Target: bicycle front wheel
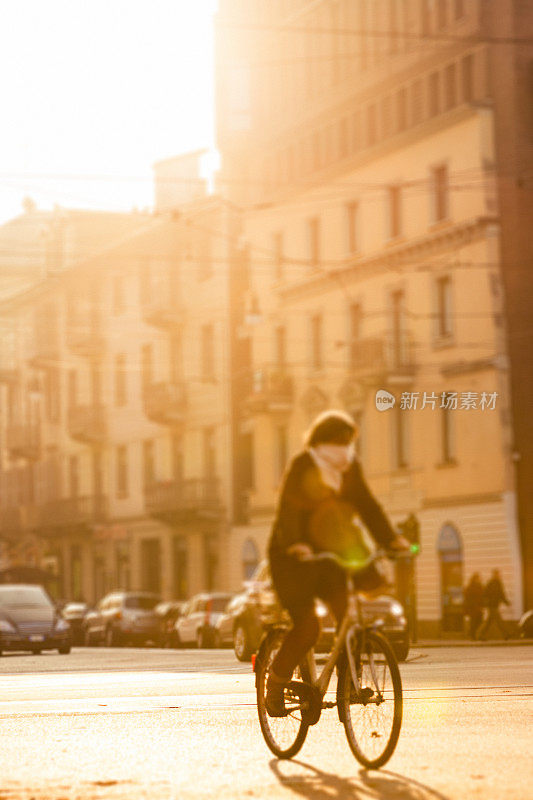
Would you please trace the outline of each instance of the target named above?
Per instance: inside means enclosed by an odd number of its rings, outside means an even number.
[[[267,677],[273,661],[281,645],[285,631],[272,631],[259,651],[256,669],[257,702],[260,727],[267,746],[279,759],[286,759],[291,758],[299,752],[305,740],[309,726],[303,719],[299,699],[290,696],[289,690],[286,690],[285,703],[286,707],[292,710],[285,717],[271,717],[267,712],[265,703]]]
[[[392,756],[398,740],[401,726],[403,703],[401,679],[397,661],[393,651],[386,639],[378,633],[367,632],[354,640],[354,658],[360,684],[360,693],[356,691],[353,681],[349,661],[345,659],[340,670],[338,699],[340,713],[350,748],[358,761],[367,768],[377,768],[383,766]]]

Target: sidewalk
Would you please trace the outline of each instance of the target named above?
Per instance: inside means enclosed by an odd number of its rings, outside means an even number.
[[[482,641],[474,641],[462,638],[460,639],[443,639],[421,639],[416,642],[411,642],[411,649],[421,649],[443,647],[468,647],[521,646],[529,646],[533,645],[533,639],[528,639],[512,638],[507,640],[497,639]]]

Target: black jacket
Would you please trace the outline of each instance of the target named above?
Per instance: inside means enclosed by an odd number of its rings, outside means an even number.
[[[358,514],[377,542],[384,547],[388,546],[396,535],[380,505],[370,491],[364,479],[359,461],[355,460],[343,476],[343,483],[339,495],[323,482],[320,472],[309,452],[305,450],[294,458],[287,469],[284,479],[271,536],[269,550],[271,558],[284,554],[293,543],[303,542],[312,546],[315,551],[332,549],[338,551],[338,547],[325,545],[326,528],[335,528],[340,520],[346,536],[356,536],[356,531],[350,521],[354,514]]]

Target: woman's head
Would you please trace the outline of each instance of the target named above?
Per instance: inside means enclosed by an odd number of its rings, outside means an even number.
[[[349,445],[358,433],[358,426],[349,414],[341,410],[329,410],[322,413],[315,419],[305,435],[304,442],[307,447],[315,447],[320,444],[330,444]]]

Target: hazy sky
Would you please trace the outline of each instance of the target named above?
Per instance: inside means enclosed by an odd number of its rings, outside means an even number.
[[[213,146],[213,100],[212,77],[213,62],[212,17],[217,0],[1,0],[0,13],[0,223],[20,213],[22,197],[30,195],[40,207],[96,207],[114,209],[151,206],[153,197],[151,168],[154,161],[204,146]]]

